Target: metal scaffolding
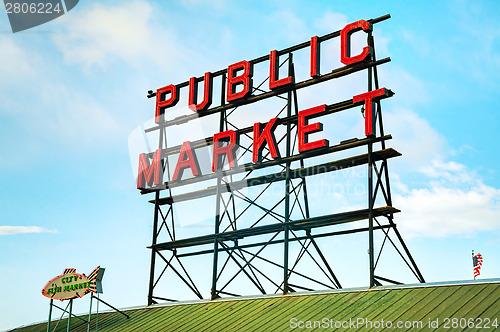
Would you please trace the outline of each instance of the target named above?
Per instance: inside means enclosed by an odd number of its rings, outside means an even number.
[[[376,135],[343,141],[335,145],[298,154],[297,125],[299,109],[297,90],[357,72],[366,70],[368,91],[379,89],[377,66],[389,62],[390,58],[376,60],[374,39],[370,30],[367,43],[373,49],[370,58],[363,62],[335,69],[331,72],[275,90],[266,91],[261,88],[265,81],[253,88],[250,96],[235,103],[227,104],[225,100],[226,69],[213,73],[214,77],[221,77],[221,104],[199,114],[187,115],[161,122],[145,132],[159,131],[158,147],[162,152],[162,160],[180,152],[180,146],[169,146],[166,133],[168,127],[213,114],[219,114],[219,131],[233,130],[242,137],[238,147],[242,150],[240,161],[252,153],[252,126],[240,128],[234,125],[231,117],[239,107],[270,98],[282,100],[285,104],[275,115],[282,134],[275,139],[277,143],[285,146],[285,155],[272,159],[267,151],[260,162],[239,164],[232,168],[173,182],[167,182],[154,188],[141,190],[143,194],[154,193],[154,212],[148,304],[176,300],[154,291],[160,282],[165,282],[165,271],[171,271],[200,299],[204,299],[203,292],[193,278],[193,269],[184,262],[184,258],[205,255],[212,258],[210,298],[242,295],[228,289],[238,276],[243,276],[258,293],[262,294],[342,288],[338,274],[317,239],[357,233],[368,233],[369,273],[369,287],[390,283],[399,284],[390,276],[380,276],[375,273],[384,247],[390,243],[419,282],[425,282],[394,222],[394,214],[400,212],[392,204],[389,176],[388,159],[401,156],[396,150],[386,147],[386,142],[393,137],[384,133],[381,99],[392,97],[392,90],[376,100],[372,110]],[[367,165],[367,208],[312,217],[307,188],[307,177]],[[180,238],[176,235],[174,208],[177,202],[194,200],[215,195],[213,232],[199,236]],[[323,155],[329,155],[366,146],[366,153],[310,166],[306,166],[306,160]],[[294,52],[309,46],[310,41],[277,52],[285,59],[280,64],[292,77],[295,71],[293,59]],[[363,101],[355,102],[351,99],[328,105],[315,116],[332,114],[364,105]],[[209,180],[216,181],[215,185],[203,189],[176,194],[172,192],[174,188]],[[322,280],[316,275],[298,269],[298,264],[306,257],[322,274]],[[282,248],[282,256],[271,259],[261,253],[270,246]],[[267,192],[273,186],[282,186],[284,194],[271,203]],[[193,150],[205,148],[213,143],[212,137],[190,142]],[[375,252],[374,235],[380,231],[384,240]],[[320,42],[341,36],[339,31],[317,38]],[[267,273],[263,265],[282,271],[281,276]],[[352,222],[367,220],[365,227],[348,227]],[[171,170],[167,161],[163,166],[167,179],[171,179]],[[387,15],[368,21],[373,24],[386,20],[391,16]],[[269,55],[249,61],[254,64],[269,60]],[[291,255],[290,244],[297,245],[298,253]],[[236,203],[244,202],[246,207],[237,209]],[[337,225],[346,225],[347,228],[332,230]],[[186,82],[178,85],[179,89],[188,86]],[[258,171],[268,171],[264,176]],[[251,194],[244,191],[253,188]],[[156,96],[151,91],[149,97]],[[264,203],[263,196],[268,198]]]

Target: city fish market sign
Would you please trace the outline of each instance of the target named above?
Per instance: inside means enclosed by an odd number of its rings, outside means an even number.
[[[308,43],[310,47],[310,75],[311,79],[296,83],[293,71],[286,77],[279,78],[279,52],[272,50],[267,58],[269,62],[269,92],[254,96],[252,86],[253,64],[261,60],[241,61],[230,65],[223,71],[227,74],[225,98],[229,106],[236,106],[259,100],[267,95],[304,87],[329,79],[333,75],[342,76],[350,73],[348,72],[338,74],[335,70],[330,74],[320,75],[320,51],[321,39],[315,35]],[[211,108],[213,96],[213,78],[217,75],[207,71],[202,78],[191,77],[187,84],[168,85],[156,90],[155,121],[159,127],[182,123],[192,118],[204,116],[217,112],[226,105]],[[327,139],[308,141],[308,135],[322,131],[322,123],[312,121],[313,118],[328,114],[328,105],[319,105],[299,112],[297,118],[299,154],[317,151],[324,151],[330,146]],[[163,181],[163,160],[167,153],[160,148],[151,154],[139,154],[137,185],[138,189],[147,190],[162,189]],[[351,35],[357,31],[372,32],[372,22],[361,20],[345,26],[340,33],[340,61],[351,69],[370,60],[374,51],[371,45],[364,46],[361,52],[355,55],[351,54]],[[239,146],[239,133],[232,129],[213,134],[212,172],[223,169],[222,161],[226,159],[230,169],[237,171],[236,152]],[[253,124],[253,136],[252,163],[262,163],[262,151],[267,146],[273,159],[280,160],[280,153],[274,134],[276,127],[285,119],[273,118],[264,124],[258,123]],[[170,183],[174,184],[183,182],[183,172],[189,169],[192,176],[200,178],[207,174],[202,174],[195,151],[195,146],[189,141],[184,141],[180,148],[179,155]],[[381,88],[351,97],[351,103],[365,107],[365,136],[370,137],[375,136],[373,103],[393,95],[390,89]],[[189,108],[196,113],[166,122],[164,118],[165,110],[176,105],[179,101],[180,87],[188,86],[189,91],[187,95]],[[198,101],[198,87],[203,79],[203,101]],[[155,95],[150,91],[150,97]]]
[[[101,281],[105,268],[96,267],[88,277],[84,274],[79,274],[75,272],[76,270],[72,268],[65,269],[62,275],[55,277],[48,282],[42,290],[43,295],[51,299],[65,300],[69,299],[80,298],[89,292],[98,293],[102,293]]]

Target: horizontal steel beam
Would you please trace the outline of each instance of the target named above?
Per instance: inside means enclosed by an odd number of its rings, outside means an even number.
[[[367,227],[362,228],[352,229],[348,230],[331,232],[316,234],[308,236],[300,236],[288,238],[290,242],[293,241],[306,240],[310,238],[317,238],[333,236],[341,235],[345,235],[362,232],[366,232],[370,229]],[[251,243],[242,245],[236,245],[231,247],[218,249],[219,252],[224,251],[229,251],[233,250],[250,248],[283,243],[284,242],[283,238],[278,240],[275,240],[264,242]],[[195,256],[205,254],[209,254],[213,253],[213,249],[207,249],[209,250],[204,250],[193,252],[182,253],[182,254],[177,253],[177,257],[182,258],[182,257]],[[376,230],[384,229],[394,227],[396,226],[388,223],[387,225],[375,226],[372,229]]]
[[[357,139],[347,142],[341,142],[340,144],[291,156],[267,161],[260,163],[248,163],[232,168],[228,170],[215,172],[196,177],[190,178],[182,181],[170,182],[148,189],[141,190],[141,194],[146,194],[169,188],[172,188],[217,178],[220,174],[222,172],[222,176],[227,176],[249,171],[277,165],[285,163],[322,155],[345,150],[369,144],[370,143],[375,143],[387,140],[392,139],[392,135],[385,135],[385,136],[373,138],[369,137],[362,139]]]
[[[188,115],[183,115],[171,120],[160,123],[156,126],[145,129],[146,133],[158,130],[161,128],[182,124],[193,120],[240,106],[249,104],[280,95],[287,92],[307,87],[333,79],[349,75],[359,71],[374,67],[392,61],[389,57],[380,60],[361,62],[356,64],[342,67],[334,70],[330,73],[313,78],[291,85],[278,89],[266,92],[256,95],[252,95],[244,99],[212,108],[202,112],[198,112]]]
[[[283,223],[277,223],[225,232],[217,234],[213,234],[184,239],[156,244],[147,248],[158,250],[168,250],[209,244],[215,241],[235,241],[247,237],[273,233],[282,231],[286,224],[290,230],[304,230],[344,223],[352,222],[360,220],[367,219],[369,215],[369,209],[358,210],[322,216]],[[373,216],[377,216],[390,215],[401,211],[393,207],[380,207],[373,210]]]
[[[290,171],[290,179],[303,178],[307,176],[315,175],[345,169],[351,167],[363,165],[368,163],[368,153],[356,156],[347,158],[318,165],[302,168],[294,169]],[[229,192],[241,189],[245,187],[249,187],[285,180],[286,173],[280,172],[229,183],[221,187],[222,192]],[[171,204],[175,202],[179,202],[215,195],[217,190],[217,186],[212,186],[205,189],[187,193],[161,198],[158,201],[159,205]],[[372,153],[372,161],[378,161],[400,156],[402,154],[391,148],[377,151]],[[154,204],[157,200],[150,200],[149,202]]]
[[[308,116],[308,119],[311,119],[322,116],[335,113],[363,105],[364,101],[360,101],[355,103],[350,99],[328,105],[326,105],[325,110]],[[192,149],[197,149],[205,147],[213,143],[213,136],[212,136],[190,142],[190,144]],[[162,149],[161,158],[164,158],[169,155],[178,153],[180,152],[181,144],[173,147]],[[277,123],[281,125],[286,125],[289,123],[296,123],[298,119],[298,115],[292,115],[292,116],[281,118],[277,120]],[[235,130],[238,135],[246,134],[252,132],[253,132],[253,125]],[[380,97],[379,100],[394,96],[394,92],[387,88],[388,94]],[[152,159],[154,152],[145,154],[148,157]]]

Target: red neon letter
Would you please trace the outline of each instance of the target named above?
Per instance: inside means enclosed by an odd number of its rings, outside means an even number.
[[[270,54],[270,70],[269,83],[269,87],[271,90],[274,89],[291,84],[293,84],[293,77],[291,76],[282,79],[278,79],[279,77],[279,66],[277,54],[276,50],[272,50]]]
[[[347,65],[353,64],[364,60],[370,55],[372,50],[370,46],[365,46],[360,54],[352,57],[350,55],[350,36],[355,32],[361,30],[368,32],[372,30],[372,24],[364,20],[362,20],[346,25],[341,31],[341,62]]]
[[[157,89],[156,96],[156,103],[155,122],[158,123],[160,122],[160,116],[164,114],[164,110],[169,107],[172,107],[176,105],[179,99],[178,94],[178,89],[175,85],[170,85]],[[170,93],[170,98],[161,101],[162,95],[167,96],[167,93]]]
[[[222,164],[223,158],[222,160],[223,155],[227,155],[228,164],[230,168],[235,167],[235,152],[238,147],[237,137],[236,132],[232,130],[229,130],[224,132],[218,133],[213,135],[213,156],[212,171],[216,171],[218,169],[218,165]],[[228,144],[224,146],[219,146],[219,141],[228,141]]]
[[[197,98],[198,86],[197,81],[195,77],[190,78],[189,83],[189,102],[188,106],[193,112],[199,111],[203,111],[209,108],[212,102],[212,93],[213,79],[211,73],[207,72],[204,76],[204,97],[201,103],[197,104]]]
[[[321,123],[317,122],[312,124],[307,125],[307,117],[317,113],[324,112],[326,109],[326,105],[322,105],[307,109],[299,112],[298,117],[298,128],[299,152],[303,152],[324,147],[328,147],[329,143],[326,139],[319,140],[312,142],[308,142],[307,135],[321,131],[322,131],[323,127]]]
[[[172,181],[176,181],[177,179],[181,179],[183,174],[184,169],[190,168],[193,176],[197,176],[200,174],[200,170],[197,158],[193,152],[189,141],[187,141],[182,144],[180,151],[179,157],[177,162],[173,177],[172,176]]]
[[[251,94],[252,84],[252,79],[253,73],[251,64],[247,61],[242,61],[228,66],[227,73],[227,78],[228,82],[227,89],[227,101],[230,102],[242,98],[246,97]],[[236,86],[243,83],[243,88],[241,92],[236,92]],[[237,71],[243,69],[243,73],[238,76],[234,76]]]
[[[310,76],[312,77],[316,77],[320,75],[320,45],[318,41],[318,38],[319,37],[315,36],[311,38],[311,59]]]
[[[365,119],[365,135],[368,136],[374,135],[373,130],[373,117],[374,117],[372,104],[374,99],[376,100],[380,99],[380,97],[384,96],[388,96],[388,91],[384,88],[380,89],[361,94],[353,97],[353,103],[357,103],[363,101],[365,105],[365,113],[364,111]]]
[[[277,118],[272,118],[267,124],[261,132],[261,126],[262,124],[258,122],[254,124],[253,131],[253,153],[252,162],[260,162],[262,159],[262,152],[264,148],[264,142],[267,142],[268,147],[271,154],[272,158],[279,158],[279,151],[276,146],[276,140],[274,136],[274,130],[277,125]]]
[[[137,182],[137,189],[143,189],[143,177],[146,183],[151,186],[151,179],[154,172],[154,185],[158,185],[161,181],[163,170],[161,160],[161,149],[157,149],[154,154],[152,160],[151,165],[148,165],[148,162],[144,153],[139,155],[138,173]]]

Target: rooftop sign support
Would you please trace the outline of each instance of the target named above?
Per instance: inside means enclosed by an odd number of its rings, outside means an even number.
[[[105,269],[98,266],[88,275],[76,273],[76,269],[72,268],[65,269],[62,274],[53,278],[46,284],[42,290],[42,295],[50,299],[49,314],[47,324],[47,332],[50,332],[51,326],[52,311],[53,307],[63,311],[53,331],[55,331],[64,314],[68,314],[67,325],[67,331],[71,331],[71,320],[73,317],[82,321],[87,325],[87,330],[90,331],[90,325],[92,309],[92,304],[93,298],[123,315],[128,319],[129,316],[98,297],[102,292],[102,280]],[[80,317],[72,314],[73,303],[73,299],[80,298],[89,293],[91,294],[90,301],[90,306],[88,320],[86,321]],[[54,299],[62,301],[69,300],[68,303],[64,309],[54,304]],[[96,322],[96,331],[98,330],[98,326]],[[99,310],[97,305],[97,316]]]
[[[226,68],[176,85],[168,85],[148,93],[148,97],[156,99],[155,126],[146,129],[144,133],[158,132],[158,146],[154,152],[139,155],[137,187],[144,194],[154,193],[154,215],[148,304],[174,300],[155,291],[167,271],[174,273],[199,299],[203,296],[192,275],[196,268],[184,266],[185,257],[212,256],[211,287],[210,298],[241,295],[228,290],[237,276],[243,276],[261,294],[342,287],[332,265],[319,244],[319,238],[368,232],[369,273],[369,287],[387,283],[399,283],[391,278],[377,275],[375,270],[385,244],[390,243],[420,283],[424,279],[393,221],[394,214],[401,211],[392,206],[387,159],[402,155],[385,144],[392,136],[384,133],[381,101],[394,95],[390,89],[379,86],[377,66],[390,62],[390,58],[376,59],[372,26],[391,17],[387,15],[371,20],[362,20],[346,25],[343,29],[282,50],[273,50],[267,55],[248,61],[241,61],[230,65]],[[367,164],[367,208],[332,213],[313,217],[307,187],[307,178]],[[330,104],[320,98],[317,106],[300,109],[298,103],[298,91],[331,80],[336,80],[361,71],[367,71],[367,90],[348,99]],[[182,201],[192,201],[215,195],[213,232],[199,236],[178,238],[173,208]],[[356,107],[364,108],[364,137],[345,140],[335,144],[322,137],[328,129],[323,127],[322,119]],[[187,141],[175,146],[168,146],[167,131],[172,127],[219,114],[218,132],[209,137]],[[264,123],[258,122],[246,126],[236,125],[238,112],[246,106],[272,98],[287,103]],[[340,42],[340,60],[343,65],[326,73],[320,65],[322,44],[337,38]],[[293,59],[295,53],[309,49],[309,77],[298,82]],[[326,279],[326,283],[305,271],[298,271],[298,263],[308,256]],[[347,158],[317,164],[317,158],[345,151],[354,151],[367,147],[366,153],[351,155]],[[366,43],[358,54],[351,54],[351,37],[356,33],[368,35]],[[176,106],[183,98],[192,112],[175,118],[168,118],[169,108]],[[283,192],[273,203],[260,199],[271,186],[279,186]],[[255,87],[255,66],[267,63],[268,73],[261,83]],[[270,246],[283,246],[282,257],[267,258],[261,253]],[[207,149],[211,156],[211,170],[201,169],[198,155]],[[374,238],[375,231],[383,233],[383,242],[376,257]],[[259,264],[279,269],[282,273],[280,278],[269,274]],[[214,94],[216,82],[220,83],[220,102],[216,104]],[[364,227],[349,227],[353,222],[367,220]],[[189,189],[203,183],[214,184],[202,189]],[[250,188],[257,191],[252,198],[243,191]],[[236,201],[245,203],[246,207],[238,211]],[[289,250],[294,244],[298,254]],[[339,225],[346,225],[341,229],[333,230]],[[391,229],[397,239],[391,239]]]

